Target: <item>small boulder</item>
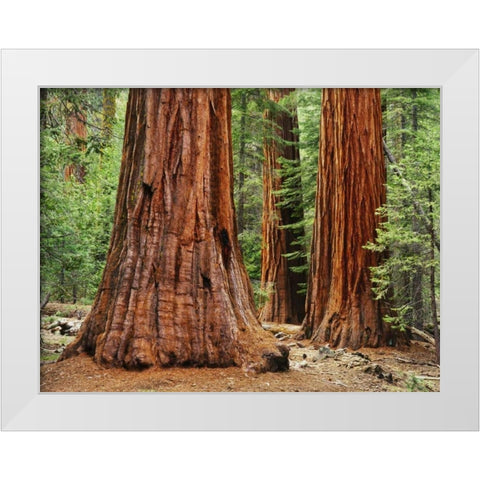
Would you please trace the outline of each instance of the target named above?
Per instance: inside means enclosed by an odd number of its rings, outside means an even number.
[[[334,352],[331,348],[330,350],[328,343],[327,345],[323,346],[320,347],[318,351],[318,359],[321,360],[322,360],[328,357],[332,357],[334,356]]]
[[[366,359],[357,357],[354,357],[348,362],[347,367],[350,368],[359,367],[365,365],[369,363],[370,362]]]
[[[370,364],[364,371],[365,373],[374,374],[376,375],[383,374],[383,369],[377,364]]]
[[[369,355],[364,354],[361,352],[354,352],[351,354],[367,360],[369,361],[371,359],[367,356]]]

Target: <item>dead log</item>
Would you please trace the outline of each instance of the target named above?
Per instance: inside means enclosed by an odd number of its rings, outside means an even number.
[[[262,323],[263,329],[272,332],[273,334],[282,333],[288,335],[294,335],[299,333],[301,329],[301,325],[284,324],[272,323]]]
[[[411,333],[412,333],[419,336],[421,338],[427,342],[433,345],[435,345],[435,339],[431,336],[425,332],[422,331],[412,326],[407,327],[410,329]]]
[[[406,359],[399,357],[395,357],[395,361],[396,359],[398,362],[410,364],[425,366],[439,367],[439,365],[435,363],[431,362],[420,362],[412,360]]]

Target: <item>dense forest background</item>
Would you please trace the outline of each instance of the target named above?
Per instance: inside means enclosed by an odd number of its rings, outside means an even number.
[[[109,246],[121,158],[128,89],[41,89],[41,298],[66,303],[91,304],[100,282]],[[440,182],[440,93],[438,89],[411,89],[382,89],[382,108],[385,160],[387,167],[387,202],[378,212],[383,221],[375,242],[365,245],[366,249],[384,252],[385,262],[372,270],[374,294],[390,304],[391,309],[385,320],[403,330],[408,324],[433,333],[434,321],[439,318]],[[317,185],[322,89],[296,89],[274,102],[267,89],[232,89],[232,132],[234,163],[234,195],[239,239],[245,264],[255,295],[256,306],[260,309],[268,298],[270,286],[261,283],[262,219],[264,183],[265,145],[270,141],[287,144],[293,142],[277,136],[274,122],[279,117],[265,112],[284,113],[297,119],[294,144],[299,153],[299,162],[279,161],[278,175],[284,179],[280,189],[274,192],[277,206],[302,210],[296,221],[281,227],[292,233],[296,249],[286,254],[291,269],[308,274]],[[298,290],[305,295],[306,284],[301,284]]]

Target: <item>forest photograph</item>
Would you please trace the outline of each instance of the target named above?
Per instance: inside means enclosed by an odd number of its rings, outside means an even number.
[[[274,88],[40,88],[40,392],[440,392],[440,88]]]

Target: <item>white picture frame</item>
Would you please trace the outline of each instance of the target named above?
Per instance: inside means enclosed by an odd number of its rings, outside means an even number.
[[[2,150],[1,317],[2,430],[14,430],[359,430],[479,430],[478,219],[479,51],[474,50],[218,50],[2,50]],[[39,364],[39,87],[441,87],[441,313],[442,323],[440,392],[364,393],[70,393],[40,393]]]

